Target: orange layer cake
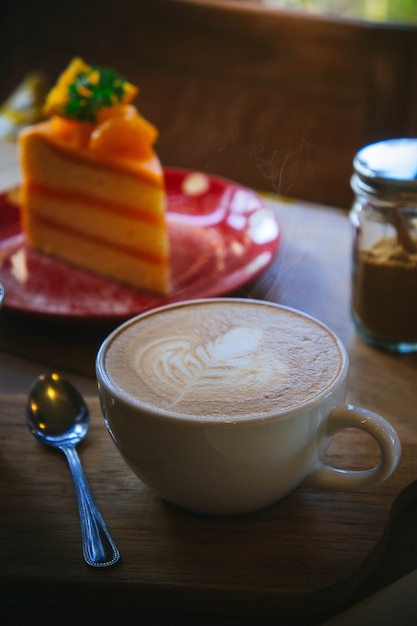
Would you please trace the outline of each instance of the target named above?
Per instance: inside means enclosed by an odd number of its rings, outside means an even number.
[[[124,95],[114,103],[85,112],[75,111],[74,117],[66,116],[61,100],[69,83],[74,77],[74,65],[79,75],[98,70],[90,68],[77,58],[62,76],[57,88],[51,92],[46,110],[53,112],[51,119],[28,128],[19,137],[23,179],[21,207],[22,228],[26,235],[28,244],[47,253],[88,269],[140,288],[165,294],[169,293],[169,252],[166,216],[166,196],[162,166],[152,146],[158,134],[156,129],[140,115],[133,105],[125,102],[137,92],[128,84],[128,96]]]

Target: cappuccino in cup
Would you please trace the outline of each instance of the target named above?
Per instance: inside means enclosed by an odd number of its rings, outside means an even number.
[[[170,307],[144,316],[139,324],[131,324],[114,337],[105,357],[104,368],[119,390],[133,403],[144,406],[161,415],[197,420],[237,421],[276,414],[299,406],[318,397],[335,382],[343,366],[343,354],[338,340],[324,327],[315,321],[294,311],[251,301],[218,300],[187,306]]]
[[[105,340],[97,355],[97,378],[102,410],[108,430],[126,462],[143,483],[172,503],[195,512],[213,514],[235,514],[249,512],[272,504],[302,483],[325,489],[357,489],[370,487],[387,478],[397,465],[400,454],[400,443],[394,430],[380,415],[344,404],[348,359],[341,341],[322,323],[296,310],[263,301],[233,298],[217,298],[185,302],[155,309],[126,322]],[[366,430],[377,442],[381,450],[381,465],[365,472],[343,472],[323,464],[321,459],[335,431],[351,427]]]

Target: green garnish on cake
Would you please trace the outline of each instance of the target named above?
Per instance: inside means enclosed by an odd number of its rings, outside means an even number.
[[[49,93],[43,111],[46,116],[59,115],[67,118],[85,122],[96,123],[98,112],[104,108],[132,102],[138,92],[138,88],[127,81],[112,69],[102,68],[87,65],[81,58],[76,57],[71,62],[67,69],[62,73],[56,85]]]

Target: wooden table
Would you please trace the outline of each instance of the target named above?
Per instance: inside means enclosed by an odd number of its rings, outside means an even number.
[[[134,624],[140,614],[142,623],[172,623],[172,615],[180,616],[184,624],[257,624],[271,620],[276,624],[316,624],[417,567],[417,383],[417,355],[396,355],[379,351],[361,343],[354,331],[349,314],[350,230],[347,214],[329,207],[310,205],[271,196],[266,199],[278,213],[283,233],[282,246],[272,266],[252,286],[239,290],[239,294],[268,299],[301,309],[323,320],[339,335],[349,351],[351,361],[348,400],[381,413],[397,428],[404,451],[398,469],[383,485],[363,493],[324,493],[302,488],[270,508],[248,516],[220,519],[191,515],[161,502],[132,475],[117,453],[105,429],[99,409],[94,378],[94,357],[107,328],[82,329],[82,325],[48,324],[24,320],[3,310],[0,319],[0,503],[0,606],[23,620],[38,614],[53,617],[59,609],[79,623],[88,623],[93,616],[104,624],[118,618]],[[29,433],[24,418],[27,387],[36,374],[53,368],[68,376],[85,393],[92,416],[91,433],[78,449],[93,492],[123,557],[119,566],[98,572],[83,565],[77,510],[70,475],[64,458],[38,444]],[[328,454],[331,462],[359,469],[376,461],[375,445],[362,433],[347,430],[336,438]],[[0,186],[5,187],[18,181],[14,146],[0,148]]]

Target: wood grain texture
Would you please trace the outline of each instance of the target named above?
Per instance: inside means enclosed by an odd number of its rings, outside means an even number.
[[[79,446],[79,453],[96,500],[121,552],[121,564],[105,571],[95,571],[86,567],[82,559],[76,503],[69,471],[63,456],[35,441],[26,426],[24,418],[25,398],[21,396],[3,396],[0,400],[1,477],[0,546],[2,557],[0,584],[4,602],[20,601],[23,587],[26,601],[42,605],[42,589],[55,592],[48,599],[49,606],[61,603],[114,608],[122,602],[124,608],[158,610],[163,603],[165,610],[220,614],[295,617],[312,616],[325,605],[327,610],[344,602],[358,589],[377,566],[380,554],[363,565],[382,537],[394,499],[407,483],[410,467],[415,471],[415,445],[406,445],[400,468],[384,485],[363,493],[325,493],[301,488],[276,505],[254,514],[232,518],[214,518],[189,514],[162,502],[137,480],[121,459],[104,426],[97,399],[93,397],[87,399],[92,415],[91,429],[87,440]],[[371,441],[359,431],[344,431],[333,443],[327,459],[338,465],[347,463],[350,468],[365,468],[378,457]]]
[[[18,4],[6,3],[0,24],[0,97],[5,98],[28,71],[43,70],[53,82],[74,55],[80,55],[93,64],[113,66],[140,87],[138,107],[159,129],[158,153],[165,165],[200,169],[225,176],[256,188],[326,204],[347,208],[352,200],[349,182],[354,154],[365,144],[388,137],[413,135],[417,130],[416,84],[417,28],[395,27],[321,17],[262,7],[256,2],[236,2],[201,0],[119,0],[116,11],[101,0],[73,0],[70,13],[63,4],[46,0],[40,5],[26,0]]]

